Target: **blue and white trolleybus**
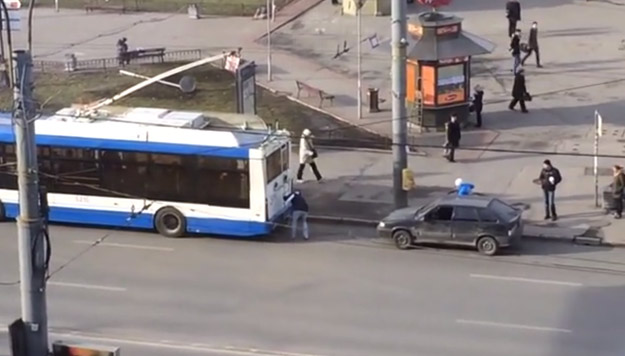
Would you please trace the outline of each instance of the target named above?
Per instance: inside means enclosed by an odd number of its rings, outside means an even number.
[[[51,116],[40,118],[35,122],[40,184],[46,188],[49,207],[49,222],[58,222],[133,228],[154,229],[165,236],[178,237],[190,233],[212,234],[248,237],[268,234],[288,208],[282,197],[291,193],[292,183],[289,173],[290,141],[286,133],[269,130],[257,116],[233,114],[215,114],[157,109],[107,107],[88,117],[78,116],[75,108],[64,109]],[[5,116],[0,124],[0,218],[15,218],[18,213],[18,201],[14,131],[9,117]]]

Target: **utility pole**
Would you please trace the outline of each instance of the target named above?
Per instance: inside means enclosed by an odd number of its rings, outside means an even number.
[[[46,296],[46,274],[48,258],[46,250],[46,241],[40,212],[38,170],[34,120],[35,108],[33,95],[32,68],[32,61],[30,53],[19,49],[13,55],[15,72],[14,95],[14,121],[16,144],[19,197],[19,215],[17,220],[19,249],[20,278],[22,317],[25,327],[27,356],[47,356],[48,352]]]
[[[271,0],[267,0],[266,3],[267,15],[266,19],[267,33],[267,69],[268,81],[272,82],[272,67],[271,38],[271,20],[273,16],[272,11],[273,13],[273,5],[272,7],[273,1]]]
[[[358,108],[357,111],[358,119],[362,119],[362,80],[361,57],[361,44],[362,40],[361,27],[361,12],[363,4],[363,0],[358,0],[357,3],[357,88],[358,92],[357,97],[357,104]]]
[[[406,98],[406,67],[407,27],[406,0],[392,0],[391,14],[392,48],[392,127],[393,159],[393,180],[394,202],[396,208],[407,207],[407,192],[403,190],[402,181],[403,169],[407,168],[407,121]]]

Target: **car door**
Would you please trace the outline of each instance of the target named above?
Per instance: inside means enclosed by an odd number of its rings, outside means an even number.
[[[452,243],[457,244],[470,244],[477,238],[480,232],[480,222],[477,209],[473,207],[459,206],[455,206],[452,221]]]
[[[453,213],[453,207],[442,205],[434,208],[424,215],[423,219],[415,228],[414,234],[418,242],[427,242],[444,243],[451,239],[451,221]]]

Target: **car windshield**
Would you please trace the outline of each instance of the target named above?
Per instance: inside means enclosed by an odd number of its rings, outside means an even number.
[[[519,213],[516,209],[500,200],[494,199],[489,205],[489,209],[494,212],[497,216],[503,220],[509,220],[513,219],[517,217]]]
[[[424,205],[417,209],[415,216],[417,216],[421,215],[425,212],[430,210],[435,204],[434,202],[431,202]]]

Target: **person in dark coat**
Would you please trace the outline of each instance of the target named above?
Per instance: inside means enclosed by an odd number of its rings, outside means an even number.
[[[295,239],[297,235],[298,226],[301,221],[304,238],[305,240],[309,240],[309,230],[307,221],[308,215],[309,207],[307,202],[303,196],[300,191],[295,191],[284,198],[288,206],[290,204],[292,209],[291,222],[291,238]]]
[[[447,122],[445,126],[446,130],[446,141],[445,146],[446,150],[445,155],[449,162],[455,162],[455,148],[459,147],[459,143],[461,138],[461,129],[456,114],[452,114],[449,122]]]
[[[516,31],[517,22],[521,20],[521,8],[520,4],[518,0],[511,0],[506,3],[506,11],[507,15],[506,16],[508,20],[508,34],[510,38]]]
[[[482,116],[481,116],[483,108],[483,98],[484,92],[482,87],[478,85],[474,88],[475,92],[473,98],[472,105],[473,103],[473,109],[476,115],[476,127],[481,127],[482,125]]]
[[[623,208],[623,204],[625,185],[625,175],[621,166],[615,165],[613,168],[613,182],[611,186],[615,205],[615,212],[614,217],[618,219],[622,217]]]
[[[539,69],[543,66],[540,63],[540,57],[538,41],[538,33],[537,22],[533,22],[532,26],[530,30],[528,44],[528,49],[527,53],[522,60],[520,64],[524,65],[525,61],[530,57],[532,53],[535,53],[536,60],[536,64]]]
[[[513,59],[513,68],[511,72],[516,73],[517,70],[521,63],[521,30],[516,30],[511,39],[509,51],[511,52]]]
[[[549,160],[544,160],[543,164],[543,168],[540,173],[538,180],[544,193],[545,211],[545,219],[557,220],[557,216],[555,202],[555,193],[557,185],[563,180],[558,169],[553,166]]]
[[[513,85],[512,92],[512,99],[509,105],[509,110],[514,110],[517,103],[519,103],[523,113],[528,113],[525,103],[525,99],[529,94],[526,88],[525,77],[523,68],[519,68],[516,73]]]

